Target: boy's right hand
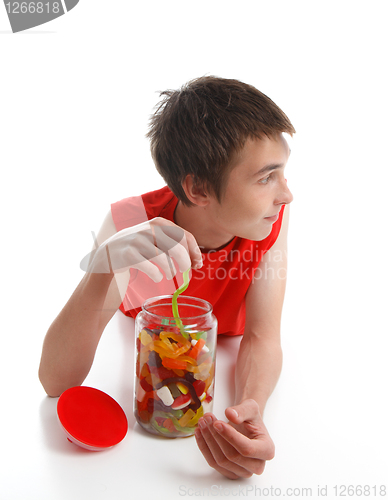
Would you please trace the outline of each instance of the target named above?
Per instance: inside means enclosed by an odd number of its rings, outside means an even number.
[[[162,270],[168,279],[172,279],[176,272],[172,257],[177,264],[181,273],[191,267],[195,269],[201,267],[202,263],[201,253],[194,236],[172,222],[160,217],[157,217],[149,221],[121,230],[109,238],[84,258],[80,265],[82,270],[91,273],[119,273],[132,268],[137,269],[145,273],[155,282],[160,282],[163,278]]]

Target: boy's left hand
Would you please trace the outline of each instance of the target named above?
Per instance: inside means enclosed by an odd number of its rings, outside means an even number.
[[[254,474],[261,474],[265,466],[265,461],[273,458],[275,449],[273,441],[270,437],[261,417],[258,404],[253,399],[248,399],[235,406],[225,409],[225,415],[229,420],[229,424],[216,419],[212,413],[206,413],[200,420],[195,435],[199,448],[210,466],[228,478],[233,479],[250,477]]]

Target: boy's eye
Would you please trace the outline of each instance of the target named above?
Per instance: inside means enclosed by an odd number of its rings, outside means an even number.
[[[271,179],[272,175],[271,173],[270,175],[269,175],[266,177],[260,180],[259,183],[263,184],[267,184],[270,179]]]

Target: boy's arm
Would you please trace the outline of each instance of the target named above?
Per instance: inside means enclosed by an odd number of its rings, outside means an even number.
[[[86,274],[64,307],[50,327],[45,337],[39,370],[39,378],[48,395],[56,397],[70,387],[82,384],[91,367],[100,338],[107,324],[119,307],[129,282],[130,269],[135,268],[145,273],[154,281],[159,281],[164,278],[159,266],[167,279],[172,279],[176,269],[168,264],[167,255],[173,257],[181,270],[186,270],[189,266],[196,267],[201,265],[200,251],[193,236],[169,221],[159,217],[142,224],[117,232],[110,211],[97,237],[98,248],[92,253]]]
[[[222,474],[232,479],[263,473],[266,460],[272,459],[274,455],[274,445],[263,422],[262,417],[266,403],[276,384],[281,371],[282,361],[282,353],[280,341],[280,327],[286,280],[287,256],[287,238],[289,207],[286,205],[281,231],[275,244],[264,256],[256,274],[257,279],[253,280],[246,297],[246,322],[245,331],[241,342],[236,365],[236,404],[225,411],[229,424],[216,419],[213,414],[207,414],[200,422],[200,426],[196,433],[197,443],[209,464]]]
[[[99,340],[105,327],[119,307],[121,300],[117,285],[117,280],[123,281],[122,287],[129,281],[129,272],[116,275],[112,273],[101,274],[93,273],[86,273],[62,310],[52,324],[47,332],[44,340],[39,370],[39,378],[47,394],[54,397],[58,396],[65,390],[70,387],[81,384],[86,377],[91,367]],[[103,223],[97,238],[98,245],[117,232],[110,211]]]

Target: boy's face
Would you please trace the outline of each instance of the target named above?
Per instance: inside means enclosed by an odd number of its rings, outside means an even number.
[[[212,197],[207,210],[219,232],[232,237],[236,236],[257,241],[262,240],[268,236],[283,204],[289,204],[293,199],[284,177],[284,171],[290,152],[287,142],[280,133],[276,138],[248,139],[244,147],[236,157],[234,166],[230,173],[226,188],[221,203]]]

